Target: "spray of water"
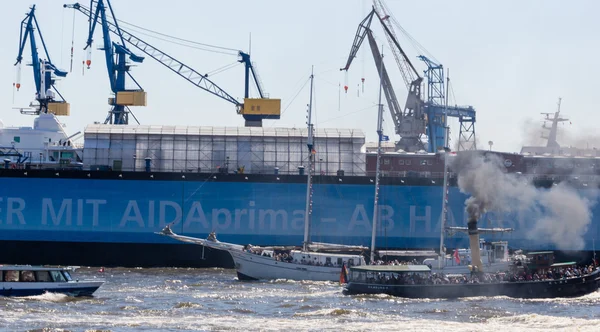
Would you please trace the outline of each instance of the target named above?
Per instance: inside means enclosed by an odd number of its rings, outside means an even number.
[[[532,240],[540,240],[552,243],[559,249],[566,250],[581,250],[584,246],[583,236],[586,232],[591,221],[592,215],[591,209],[596,202],[598,195],[597,185],[589,185],[586,191],[578,191],[566,184],[562,183],[553,186],[549,189],[537,188],[523,177],[518,175],[506,172],[501,159],[496,155],[490,154],[484,155],[480,152],[458,154],[451,163],[451,167],[458,175],[458,186],[462,192],[471,196],[465,202],[469,220],[479,220],[483,213],[488,212],[510,213],[516,215],[524,228],[529,230],[528,237]]]

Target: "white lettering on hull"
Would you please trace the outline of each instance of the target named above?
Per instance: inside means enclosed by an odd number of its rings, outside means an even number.
[[[59,226],[63,224],[66,226],[73,226],[73,215],[76,219],[74,223],[78,226],[84,226],[84,212],[90,208],[85,205],[91,205],[92,210],[91,212],[92,226],[95,227],[99,226],[100,205],[107,204],[107,200],[93,199],[77,199],[74,204],[73,199],[69,198],[62,199],[59,208],[57,208],[58,204],[52,198],[43,198],[41,210],[42,211],[41,222],[42,225],[48,225]],[[10,211],[17,214],[17,217],[22,224],[25,224],[24,218],[22,212],[25,206],[25,202],[23,200],[22,204],[19,204],[19,208],[14,208]]]
[[[18,220],[20,225],[25,225],[25,220],[23,215],[23,211],[25,207],[25,202],[22,198],[18,198],[9,197],[7,200],[7,216],[6,223],[10,226],[13,222],[13,218],[16,214],[17,221]],[[15,208],[15,202],[18,205]]]

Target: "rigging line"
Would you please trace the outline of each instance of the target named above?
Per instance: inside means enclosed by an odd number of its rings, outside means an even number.
[[[237,62],[234,62],[221,67],[214,70],[206,73],[207,76],[213,76],[217,74],[232,68],[241,63]]]
[[[330,118],[326,120],[321,122],[321,124],[331,121],[346,117],[350,115],[365,111],[375,107],[379,105],[377,105],[375,104],[352,112],[336,117]]]
[[[448,78],[447,84],[450,91],[450,96],[455,105],[457,104],[456,99],[456,97],[454,93],[453,86],[451,83],[451,82]]]
[[[65,12],[66,8],[63,8],[61,20],[61,34],[60,59],[60,66],[62,69],[63,65],[63,59],[64,51],[63,53],[64,47],[64,24]]]
[[[182,38],[177,37],[170,35],[162,33],[149,29],[130,23],[117,19],[117,21],[125,25],[133,26],[133,27],[149,32],[166,37],[181,41],[203,46],[215,48],[218,49],[238,52],[240,51],[236,49],[219,46],[203,43],[198,42]]]
[[[130,30],[133,31],[139,34],[144,35],[148,37],[153,38],[164,41],[170,43],[175,44],[186,47],[215,53],[231,55],[237,55],[239,51],[236,51],[236,53],[227,52],[223,51],[212,50],[196,46],[188,45],[181,43],[173,41],[168,40],[160,37],[155,36],[133,29]]]
[[[307,79],[303,85],[300,88],[282,112],[281,114],[283,115],[286,112],[293,102],[298,96],[299,95],[310,80],[311,79]]]
[[[417,50],[426,53],[427,56],[436,62],[440,63],[439,62],[429,51],[414,38],[408,32],[408,31],[401,26],[395,17],[391,12],[386,4],[382,3],[381,4],[384,8],[386,12],[390,17],[391,21],[409,40]]]
[[[188,197],[189,198],[184,198],[183,201],[186,202],[190,200],[199,190],[203,188],[206,183],[218,173],[218,171],[214,171],[210,173],[209,177],[206,178]],[[306,79],[304,83],[292,99],[288,104],[281,114],[284,114],[291,105],[296,98],[307,84],[310,80],[310,78]],[[242,159],[251,153],[250,151],[249,151],[244,154]],[[276,124],[272,123],[269,127],[270,128],[274,126]],[[301,79],[295,84],[297,85],[303,79]],[[286,164],[290,163],[289,159]]]
[[[73,64],[74,49],[75,31],[75,20],[76,14],[75,16],[75,11],[73,11],[72,30],[71,50],[70,67],[69,73],[70,72],[72,72]]]
[[[394,19],[394,23],[401,31],[407,38],[412,45],[417,51],[425,53],[430,59],[434,61],[439,63],[439,62],[431,52],[430,52],[411,35]]]
[[[334,72],[339,72],[339,67],[336,67],[334,68],[322,71],[314,74],[316,75],[314,76],[319,75],[326,73],[332,72],[336,71]]]

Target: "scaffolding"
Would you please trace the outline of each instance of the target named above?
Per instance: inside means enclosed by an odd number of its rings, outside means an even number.
[[[171,172],[193,172],[214,173],[212,172],[263,174],[298,174],[298,169],[306,163],[309,152],[306,145],[307,129],[290,128],[240,127],[159,126],[147,125],[131,126],[93,124],[85,128],[83,160],[84,168],[141,171],[145,169],[145,159],[149,157],[152,171]],[[330,175],[338,174],[351,175],[364,175],[366,162],[361,149],[365,143],[365,134],[359,129],[331,129],[321,128],[315,130],[315,170],[317,174]]]

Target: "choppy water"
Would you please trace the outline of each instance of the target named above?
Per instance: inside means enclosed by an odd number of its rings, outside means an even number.
[[[542,300],[518,300],[501,297],[454,300],[413,300],[383,296],[346,296],[341,293],[341,288],[337,283],[276,281],[272,282],[238,282],[232,270],[216,269],[108,269],[102,274],[91,268],[82,268],[75,273],[79,279],[101,277],[107,281],[93,298],[77,299],[56,294],[19,298],[0,298],[0,328],[9,331],[96,331],[195,331],[200,330],[263,331],[337,331],[341,330],[354,331],[409,330],[428,331],[473,331],[477,330],[532,331],[600,331],[600,292],[574,299]]]

